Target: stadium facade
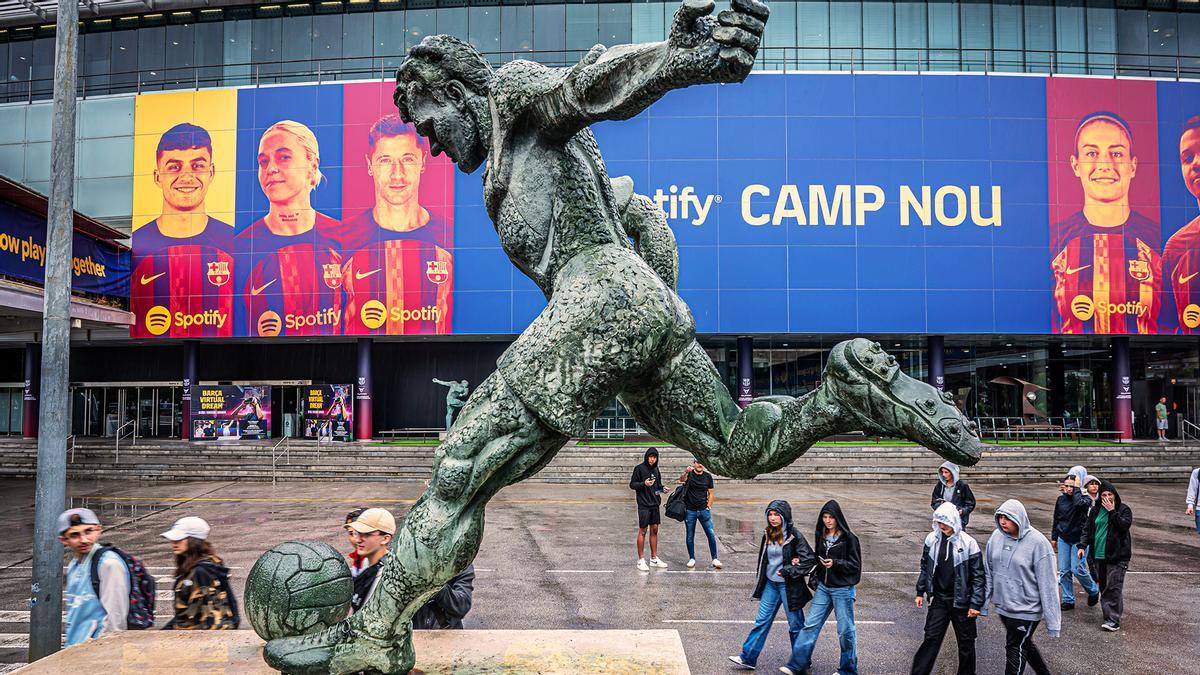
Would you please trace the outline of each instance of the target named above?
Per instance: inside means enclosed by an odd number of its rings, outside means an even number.
[[[611,176],[626,176],[664,209],[680,247],[679,291],[692,308],[703,343],[738,397],[804,393],[816,385],[829,347],[850,335],[875,335],[909,372],[943,386],[987,429],[1152,434],[1152,405],[1164,395],[1173,407],[1172,435],[1200,416],[1200,220],[1200,10],[1197,2],[799,2],[775,1],[756,71],[745,85],[677,91],[632,120],[595,128]],[[81,10],[76,208],[106,233],[76,244],[76,289],[80,302],[113,310],[77,321],[71,364],[73,430],[79,435],[218,436],[224,418],[251,416],[234,434],[320,433],[322,414],[347,436],[440,425],[446,389],[432,379],[482,381],[501,352],[545,305],[542,292],[509,264],[483,204],[480,174],[463,175],[391,118],[391,76],[406,50],[426,35],[447,33],[470,41],[497,66],[516,58],[568,67],[595,45],[660,40],[669,29],[675,3],[362,0],[267,4],[159,0],[89,3]],[[17,187],[47,193],[54,30],[49,2],[0,4],[0,173]],[[1,296],[7,316],[0,380],[0,433],[33,433],[38,321]],[[37,290],[37,205],[0,194],[0,283]],[[594,427],[599,434],[633,427],[616,401]]]

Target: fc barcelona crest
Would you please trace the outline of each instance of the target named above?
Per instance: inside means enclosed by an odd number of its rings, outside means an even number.
[[[231,278],[229,261],[216,261],[207,263],[206,277],[208,281],[215,286],[219,287],[225,285]]]
[[[343,278],[341,265],[337,263],[322,264],[323,274],[323,280],[327,287],[331,289],[338,289],[342,284]]]
[[[1150,279],[1151,275],[1151,271],[1149,261],[1138,259],[1138,260],[1128,260],[1128,273],[1134,279],[1140,282],[1144,282]]]
[[[433,283],[437,284],[441,284],[449,279],[449,266],[448,261],[438,260],[427,261],[426,270],[427,279]]]

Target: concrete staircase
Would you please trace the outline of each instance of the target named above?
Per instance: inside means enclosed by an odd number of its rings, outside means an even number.
[[[363,443],[317,445],[310,441],[289,441],[287,454],[272,460],[272,442],[216,442],[194,443],[153,439],[121,444],[119,462],[111,439],[81,439],[68,466],[68,477],[149,481],[271,481],[273,476],[280,481],[427,481],[430,475],[433,446],[394,446]],[[1100,447],[1064,445],[995,446],[966,474],[972,482],[1024,482],[1059,479],[1071,465],[1081,464],[1094,474],[1122,482],[1186,481],[1190,471],[1200,465],[1200,445],[1134,443]],[[773,483],[826,483],[852,481],[887,483],[930,482],[942,458],[918,446],[867,446],[815,447],[789,467],[754,480]],[[645,451],[643,446],[581,446],[571,442],[531,481],[553,483],[625,483]],[[33,477],[36,469],[36,442],[16,439],[0,440],[0,477]],[[675,447],[659,446],[661,465],[668,480],[685,467],[691,455]]]

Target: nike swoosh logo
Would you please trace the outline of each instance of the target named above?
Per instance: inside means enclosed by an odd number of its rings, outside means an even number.
[[[1193,273],[1187,276],[1180,276],[1177,283],[1184,284],[1189,281],[1193,278],[1197,276],[1200,272],[1196,272],[1198,273]]]
[[[272,280],[261,286],[256,288],[251,288],[251,295],[254,296],[260,295],[262,292],[277,281],[276,279],[272,279]]]
[[[159,273],[148,277],[143,274],[140,280],[141,285],[145,285],[149,284],[158,278],[166,274],[167,273]]]
[[[1080,267],[1074,268],[1069,268],[1065,270],[1065,275],[1070,275],[1075,274],[1091,267],[1090,263],[1089,265],[1085,265]]]
[[[355,273],[355,279],[360,280],[375,274],[381,271],[381,267],[366,273],[358,272]]]

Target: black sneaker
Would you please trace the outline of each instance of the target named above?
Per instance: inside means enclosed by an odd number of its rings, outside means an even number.
[[[1107,621],[1101,625],[1101,629],[1111,632],[1117,632],[1120,628],[1119,624],[1112,621]]]
[[[1061,611],[1069,611],[1075,608],[1075,603],[1062,602],[1061,605]]]
[[[1097,592],[1097,594],[1089,594],[1087,600],[1087,605],[1090,607],[1095,606],[1100,601],[1100,596]]]

